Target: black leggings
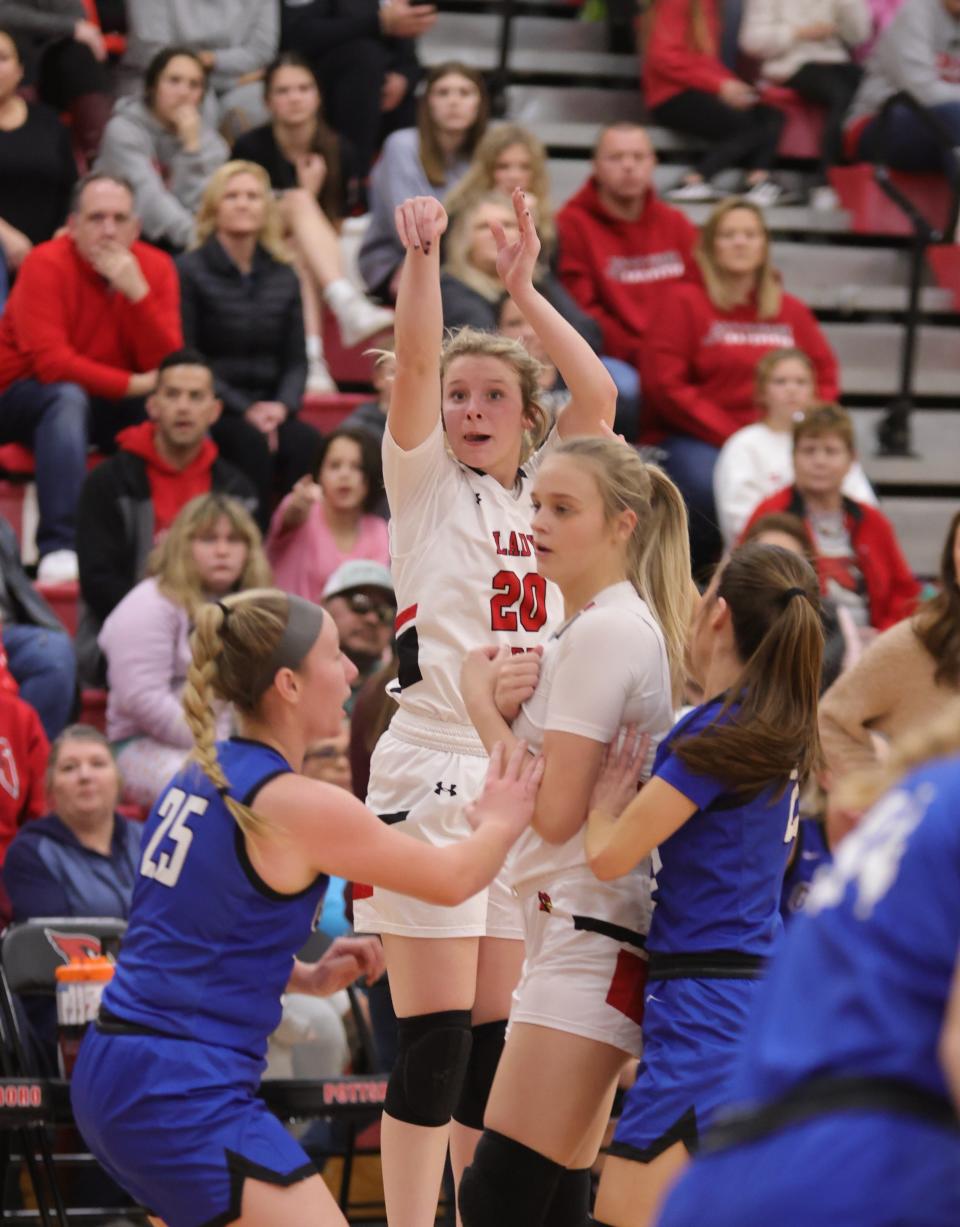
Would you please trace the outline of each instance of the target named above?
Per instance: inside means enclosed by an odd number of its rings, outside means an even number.
[[[740,165],[747,170],[768,170],[773,166],[779,140],[785,121],[785,114],[776,108],[760,104],[745,110],[738,110],[726,104],[717,94],[691,89],[678,93],[652,110],[652,114],[657,123],[671,129],[705,139],[711,143],[710,151],[694,166],[697,173],[708,180],[724,169]]]
[[[383,81],[390,64],[390,51],[384,42],[373,38],[363,38],[338,45],[319,58],[315,65],[321,84],[327,116],[331,125],[350,145],[355,159],[354,170],[361,180],[367,177],[385,131],[391,131],[398,126],[412,126],[416,121],[415,105],[411,90],[394,112],[383,115],[380,100]]]
[[[844,119],[863,75],[862,67],[853,63],[841,63],[829,64],[811,63],[803,66],[783,84],[805,99],[826,108],[826,121],[822,145],[820,169],[822,179],[826,183],[828,167],[843,163],[843,131]]]
[[[223,458],[244,472],[256,487],[259,503],[258,519],[262,529],[267,529],[276,495],[285,495],[298,479],[314,470],[321,437],[315,429],[290,414],[278,428],[278,451],[270,451],[265,435],[247,421],[242,414],[224,412],[211,429],[211,434]]]

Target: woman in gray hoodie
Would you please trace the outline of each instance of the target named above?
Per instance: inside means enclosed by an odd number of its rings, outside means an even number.
[[[856,160],[885,162],[899,170],[918,171],[944,169],[949,176],[955,175],[955,155],[944,150],[912,110],[896,104],[890,116],[888,140],[884,142],[878,115],[885,103],[896,93],[905,91],[930,110],[950,137],[955,151],[960,145],[960,0],[907,0],[875,43],[865,63],[865,76],[848,115],[846,137],[848,153]]]
[[[143,98],[119,98],[106,128],[96,170],[126,178],[133,186],[144,238],[177,251],[186,248],[193,237],[194,218],[205,184],[213,171],[227,160],[230,152],[221,135],[204,121],[202,106],[207,74],[196,52],[172,46],[156,54],[146,70]]]
[[[277,53],[279,33],[279,5],[275,0],[126,0],[128,27],[128,46],[121,65],[121,87],[124,92],[135,92],[151,59],[163,49],[175,45],[193,50],[209,73],[209,90],[205,107],[207,118],[233,140],[248,128],[268,121],[263,99],[262,81],[265,68]]]

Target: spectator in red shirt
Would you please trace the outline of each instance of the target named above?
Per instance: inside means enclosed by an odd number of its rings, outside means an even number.
[[[788,193],[770,175],[786,115],[777,108],[760,104],[755,89],[728,69],[720,60],[720,21],[718,0],[656,0],[649,14],[648,35],[643,58],[643,85],[646,104],[657,123],[709,142],[709,150],[668,198],[690,202],[716,200],[722,193],[711,181],[721,171],[738,165],[746,170],[744,189],[757,204],[763,207],[786,202]]]
[[[691,541],[697,566],[712,560],[720,546],[713,492],[713,472],[720,447],[736,430],[757,420],[754,392],[757,362],[766,353],[779,348],[801,348],[812,360],[819,399],[834,400],[838,393],[837,360],[810,310],[799,300],[784,292],[771,262],[769,234],[760,208],[736,197],[717,207],[703,228],[695,256],[702,280],[671,286],[652,321],[641,369],[646,405],[668,452],[667,470],[685,495],[691,517]]]
[[[4,862],[7,850],[18,830],[25,822],[42,816],[47,811],[44,779],[49,751],[49,743],[37,712],[29,703],[19,697],[17,684],[7,666],[6,655],[0,645],[0,868]],[[0,921],[9,921],[10,915],[4,915],[3,901],[0,895]]]
[[[138,241],[139,228],[130,185],[113,177],[93,173],[79,182],[68,221],[68,233],[37,246],[25,259],[0,324],[0,443],[19,442],[34,448],[40,515],[37,541],[40,557],[39,579],[54,581],[76,578],[75,512],[85,472],[89,436],[101,447],[110,447],[117,431],[144,416],[142,398],[154,387],[157,365],[167,353],[182,346],[178,279],[170,257]]]
[[[666,285],[688,277],[697,230],[681,212],[657,200],[652,184],[656,155],[648,135],[640,125],[624,122],[610,125],[601,132],[594,151],[591,177],[563,207],[555,219],[559,236],[558,273],[566,290],[602,328],[605,363],[618,385],[618,419],[621,415],[621,400],[632,401],[639,413],[640,382],[638,372],[641,352],[652,314],[657,310]]]
[[[848,612],[862,632],[871,628],[882,631],[914,613],[920,588],[901,552],[893,527],[881,511],[843,496],[842,484],[856,457],[853,428],[849,416],[837,405],[825,404],[812,411],[793,426],[795,483],[760,503],[745,529],[767,514],[786,511],[803,519],[815,548],[815,562],[823,595]]]

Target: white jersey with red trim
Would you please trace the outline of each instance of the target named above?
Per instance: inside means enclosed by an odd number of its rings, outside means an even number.
[[[556,431],[520,469],[515,487],[507,490],[496,479],[460,463],[447,449],[440,420],[428,438],[415,448],[404,452],[393,439],[388,426],[383,439],[384,482],[391,510],[390,537],[393,576],[397,600],[398,702],[403,710],[422,719],[471,726],[460,695],[459,677],[465,653],[475,647],[504,644],[521,651],[542,642],[563,615],[560,592],[538,573],[532,542],[530,489],[533,476],[556,437]]]
[[[623,725],[634,724],[654,737],[647,765],[652,766],[654,749],[673,724],[670,670],[664,637],[656,618],[628,580],[603,589],[596,598],[556,630],[546,644],[537,688],[512,725],[515,734],[525,739],[534,753],[541,749],[547,731],[571,733],[606,744],[613,740]],[[511,849],[503,871],[507,882],[517,887],[535,881],[547,883],[555,875],[586,864],[582,829],[564,844],[549,844],[530,827]]]

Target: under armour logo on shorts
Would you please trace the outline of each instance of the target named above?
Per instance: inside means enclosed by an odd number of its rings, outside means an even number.
[[[446,792],[452,797],[457,796],[456,788],[456,784],[454,784],[447,786],[441,782],[437,782],[435,790],[435,795],[441,795],[441,793]]]
[[[481,506],[481,497],[479,492],[474,492],[475,496],[476,504]]]

